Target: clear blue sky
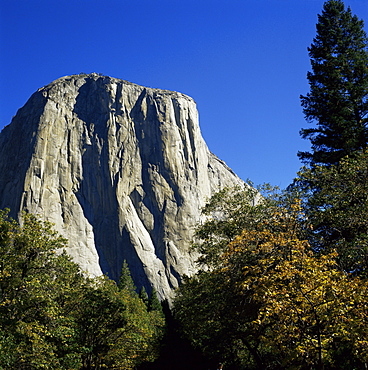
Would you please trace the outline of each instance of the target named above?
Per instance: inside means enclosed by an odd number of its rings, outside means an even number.
[[[34,91],[59,77],[71,74],[97,72],[146,86],[178,91],[191,96],[197,102],[202,133],[211,151],[223,160],[243,179],[250,179],[257,184],[268,182],[285,188],[292,180],[301,165],[297,157],[297,150],[307,150],[309,142],[299,138],[299,130],[307,126],[300,106],[299,95],[309,92],[306,74],[310,67],[307,49],[315,35],[315,25],[324,0],[47,0],[0,0],[0,129],[7,124]],[[345,4],[350,5],[354,14],[368,23],[368,0],[346,0]]]

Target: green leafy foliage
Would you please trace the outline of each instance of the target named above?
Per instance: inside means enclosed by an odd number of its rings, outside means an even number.
[[[93,284],[84,289],[82,304],[76,308],[75,317],[78,327],[78,341],[83,344],[82,357],[83,369],[105,368],[114,369],[129,369],[144,361],[152,361],[156,356],[158,342],[160,338],[156,335],[159,331],[158,327],[162,328],[164,324],[163,318],[153,318],[147,311],[146,307],[137,294],[133,296],[129,290],[124,289],[120,290],[114,282],[103,276]]]
[[[21,226],[9,218],[6,211],[0,211],[0,369],[124,369],[132,369],[138,364],[144,361],[152,361],[158,356],[159,342],[164,330],[164,318],[162,314],[148,312],[147,307],[133,290],[133,286],[127,266],[123,266],[124,276],[119,285],[105,277],[92,279],[84,275],[78,266],[62,250],[66,245],[66,240],[56,234],[49,223],[41,223],[35,216],[28,214],[23,215]]]
[[[361,368],[368,359],[367,304],[368,285],[366,280],[346,274],[336,267],[336,252],[316,257],[309,244],[303,237],[307,223],[299,201],[289,194],[278,198],[272,195],[271,200],[265,199],[254,205],[253,222],[247,222],[238,236],[233,237],[217,251],[218,261],[186,281],[178,292],[174,305],[175,314],[191,342],[209,355],[226,360],[226,364],[238,369],[347,368]],[[213,220],[212,228],[217,232],[216,222],[225,223],[223,217],[220,221]],[[207,243],[206,233],[212,234],[212,229],[207,229],[202,235]],[[264,218],[264,204],[271,205]]]
[[[78,269],[65,253],[57,254],[55,252],[65,245],[65,240],[55,234],[48,223],[42,224],[32,215],[24,214],[22,228],[13,221],[8,219],[6,212],[0,211],[1,248],[0,265],[0,314],[1,322],[0,326],[3,340],[2,345],[6,348],[11,349],[13,353],[1,350],[5,363],[0,365],[6,368],[27,368],[31,367],[51,369],[70,365],[78,362],[77,357],[73,351],[73,319],[64,316],[64,311],[67,307],[66,298],[75,295],[75,290],[82,281],[82,277]]]
[[[199,241],[194,244],[194,249],[200,253],[199,263],[209,266],[216,266],[219,261],[219,257],[226,246],[246,227],[255,227],[259,218],[266,218],[273,206],[277,206],[277,200],[279,196],[276,189],[267,184],[256,189],[249,182],[244,188],[238,187],[230,189],[226,188],[215,194],[204,207],[202,212],[206,217],[205,221],[198,227],[195,233],[195,240]]]

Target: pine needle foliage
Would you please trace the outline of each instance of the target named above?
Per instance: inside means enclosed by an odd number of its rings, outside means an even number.
[[[353,15],[350,8],[346,9],[342,0],[329,0],[324,5],[322,14],[318,16],[317,34],[308,50],[311,60],[312,72],[308,72],[307,77],[309,81],[310,91],[306,96],[301,96],[303,111],[308,122],[315,122],[318,127],[301,129],[301,138],[310,139],[312,152],[299,152],[298,156],[304,163],[328,165],[336,164],[341,158],[367,147],[368,137],[368,48],[368,41],[363,22]]]

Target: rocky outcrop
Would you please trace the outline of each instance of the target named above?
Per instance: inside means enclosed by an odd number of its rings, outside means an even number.
[[[57,230],[69,240],[69,253],[84,270],[95,275],[106,273],[115,280],[119,277],[123,260],[127,260],[137,286],[155,287],[161,298],[168,298],[184,274],[191,275],[195,270],[194,257],[189,249],[195,225],[200,219],[200,209],[213,193],[226,186],[232,186],[243,183],[227,166],[209,151],[200,133],[195,102],[189,97],[180,93],[142,87],[122,80],[91,74],[64,77],[38,90],[18,112],[9,125],[0,133],[0,208],[10,207],[13,216],[18,216],[21,210],[26,210],[54,223]]]

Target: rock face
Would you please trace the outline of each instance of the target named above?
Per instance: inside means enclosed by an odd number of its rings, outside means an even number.
[[[224,187],[242,184],[241,180],[221,161],[209,151],[200,133],[195,102],[189,97],[180,93],[143,87],[118,79],[91,74],[69,76],[57,80],[34,93],[0,135],[0,208],[10,207],[12,217],[18,217],[21,210],[26,210],[54,223],[57,230],[69,240],[69,253],[83,269],[93,275],[107,273],[112,279],[118,279],[123,261],[127,260],[137,286],[155,287],[161,299],[169,298],[173,288],[177,287],[183,274],[192,274],[195,270],[194,257],[189,250],[194,228],[200,217],[200,209],[212,194]]]

